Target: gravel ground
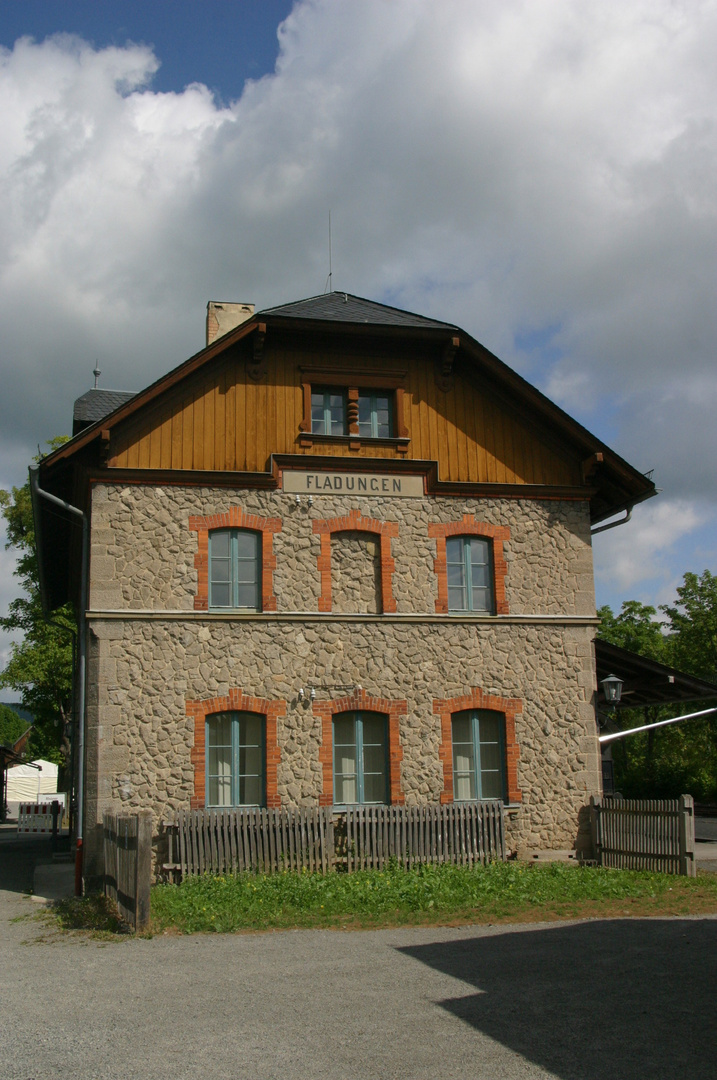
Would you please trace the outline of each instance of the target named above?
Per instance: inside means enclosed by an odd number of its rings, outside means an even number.
[[[714,1080],[717,1049],[713,1009],[717,978],[717,918],[620,920],[518,926],[410,929],[353,932],[313,931],[122,940],[105,944],[70,935],[51,934],[33,918],[37,908],[22,892],[31,879],[30,854],[0,844],[0,999],[3,1033],[0,1043],[0,1076],[5,1080],[137,1080],[201,1077],[240,1080],[377,1080],[523,1080],[552,1077],[568,1080]]]

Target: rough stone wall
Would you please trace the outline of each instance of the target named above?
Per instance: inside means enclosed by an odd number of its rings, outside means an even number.
[[[285,805],[315,805],[322,793],[321,726],[310,704],[297,701],[298,687],[316,687],[318,701],[343,697],[347,686],[361,685],[369,695],[408,702],[399,724],[402,751],[401,782],[407,804],[438,800],[443,789],[439,717],[433,710],[433,700],[464,696],[473,689],[524,702],[516,721],[522,806],[508,815],[508,838],[511,845],[538,848],[569,846],[575,841],[578,812],[590,794],[600,790],[600,764],[592,701],[594,679],[591,626],[505,624],[499,620],[477,623],[449,617],[422,623],[367,613],[376,603],[379,542],[373,535],[331,534],[333,614],[302,622],[281,619],[282,612],[317,613],[322,580],[317,563],[322,538],[313,532],[314,520],[339,518],[355,508],[363,517],[398,523],[398,536],[391,540],[393,594],[399,614],[435,615],[437,583],[434,567],[436,541],[428,536],[428,522],[451,523],[471,513],[477,521],[508,527],[506,594],[511,615],[595,615],[587,503],[506,499],[315,497],[312,505],[281,492],[100,483],[93,488],[91,550],[90,634],[85,833],[89,873],[100,854],[99,826],[103,810],[151,806],[158,823],[194,795],[193,724],[186,711],[186,702],[224,696],[239,688],[252,697],[286,701],[286,712],[278,721],[278,793]],[[273,539],[276,615],[238,620],[195,611],[197,534],[188,528],[189,516],[222,513],[232,506],[283,522]],[[341,607],[368,614],[345,622],[335,616]],[[102,619],[102,610],[126,612],[126,619]],[[139,609],[156,613],[153,618],[132,617]],[[161,618],[162,610],[184,613],[178,618]]]
[[[131,486],[99,484],[92,489],[92,548],[90,606],[95,610],[192,610],[197,587],[196,569],[197,535],[187,528],[190,515],[219,513],[236,504],[249,514],[281,518],[282,530],[274,536],[274,586],[278,611],[317,611],[321,586],[317,563],[321,539],[311,531],[313,519],[338,517],[355,508],[365,517],[398,522],[399,536],[390,542],[394,561],[393,588],[398,613],[435,613],[437,582],[433,567],[437,543],[427,535],[427,522],[459,522],[465,514],[473,514],[478,521],[510,527],[510,540],[504,544],[507,563],[506,595],[511,614],[595,614],[588,504],[550,500],[352,497],[336,495],[314,497],[313,507],[281,492],[235,491],[228,488]]]
[[[381,612],[381,586],[380,543],[378,538],[370,534],[355,532],[334,533],[331,539],[332,611],[344,614],[349,613],[375,614]]]
[[[90,679],[97,682],[88,717],[88,813],[86,834],[90,864],[93,857],[91,838],[104,809],[152,808],[158,821],[187,806],[196,786],[191,754],[195,732],[186,712],[186,701],[227,695],[234,687],[263,698],[286,700],[286,715],[278,719],[279,747],[278,791],[283,805],[316,805],[322,790],[321,729],[310,703],[297,700],[298,687],[315,686],[318,701],[344,696],[343,686],[360,683],[370,695],[407,700],[407,713],[400,718],[401,782],[407,804],[438,801],[444,784],[439,754],[440,720],[433,710],[434,699],[462,696],[476,686],[489,693],[523,700],[515,722],[520,755],[517,774],[523,805],[508,820],[508,841],[513,847],[569,847],[575,843],[577,816],[590,794],[600,789],[599,753],[591,700],[594,680],[591,627],[514,626],[456,623],[445,625],[373,621],[300,624],[262,621],[143,621],[130,619],[93,621]]]

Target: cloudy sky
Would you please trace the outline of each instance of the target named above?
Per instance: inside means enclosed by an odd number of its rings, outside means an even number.
[[[70,429],[72,400],[90,386],[98,362],[103,387],[138,390],[201,347],[207,299],[251,301],[262,307],[323,292],[327,275],[327,219],[333,217],[333,286],[460,324],[642,470],[653,469],[661,497],[636,510],[632,524],[595,539],[598,602],[669,602],[684,572],[717,565],[716,198],[717,0],[296,0],[140,0],[136,2],[0,0],[0,487],[22,483],[37,443]],[[12,559],[0,554],[0,610],[13,593]]]

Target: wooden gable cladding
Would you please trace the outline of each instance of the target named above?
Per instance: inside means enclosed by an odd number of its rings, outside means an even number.
[[[272,453],[361,458],[437,460],[440,479],[448,481],[524,485],[581,486],[580,462],[569,456],[538,427],[479,382],[457,356],[447,390],[436,377],[442,358],[433,348],[396,341],[368,348],[364,342],[335,342],[329,337],[311,349],[299,346],[288,337],[268,334],[263,345],[260,369],[251,348],[234,348],[170,389],[113,429],[107,463],[111,469],[266,472]],[[400,448],[394,440],[361,440],[359,449],[349,446],[349,439],[302,438],[301,426],[306,414],[302,384],[312,366],[353,372],[380,367],[404,391],[397,397],[404,410],[398,426],[407,433],[409,444]]]

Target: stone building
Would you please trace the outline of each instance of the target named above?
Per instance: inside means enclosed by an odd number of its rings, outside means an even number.
[[[590,529],[655,494],[654,485],[458,327],[336,292],[254,314],[252,305],[208,305],[206,348],[140,393],[122,401],[41,462],[33,483],[44,595],[50,607],[71,598],[82,607],[86,665],[82,799],[86,875],[97,870],[102,811],[151,807],[157,823],[179,808],[252,804],[271,806],[428,803],[498,797],[506,803],[508,842],[517,850],[575,846],[580,812],[601,783],[595,712],[594,634],[596,625]]]

